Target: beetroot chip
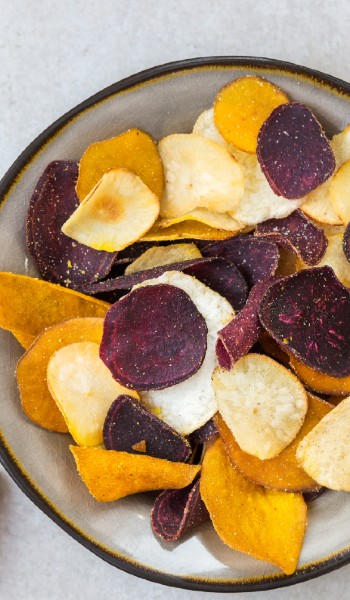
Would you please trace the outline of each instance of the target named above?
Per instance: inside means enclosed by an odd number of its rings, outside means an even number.
[[[267,238],[288,250],[293,252],[302,259],[305,264],[312,266],[318,264],[324,255],[328,244],[327,239],[323,230],[312,222],[302,211],[296,210],[288,216],[284,218],[268,220],[258,225],[254,235],[260,237]]]
[[[258,315],[260,304],[264,295],[268,289],[273,283],[272,279],[259,282],[251,290],[245,307],[236,315],[232,321],[219,332],[216,348],[217,358],[220,366],[225,369],[229,370],[238,359],[248,353],[263,332],[263,328]]]
[[[242,310],[247,298],[247,284],[243,276],[234,264],[223,258],[212,258],[211,260],[203,259],[195,264],[184,269],[184,273],[195,277],[204,284],[221,295],[226,298],[236,311]]]
[[[146,409],[141,402],[127,395],[120,395],[112,404],[107,414],[103,430],[103,436],[106,449],[110,450],[123,451],[136,454],[143,454],[176,462],[185,462],[191,454],[191,447],[187,440],[163,421]]]
[[[344,233],[343,240],[343,250],[346,257],[349,262],[350,262],[350,222],[349,222]]]
[[[195,446],[199,444],[204,444],[210,441],[214,436],[218,435],[218,431],[215,424],[213,419],[211,419],[198,429],[191,433],[189,438],[192,445]]]
[[[208,244],[202,251],[204,256],[219,257],[224,258],[234,264],[242,274],[247,282],[250,288],[259,281],[270,278],[275,272],[277,268],[279,257],[278,248],[274,242],[266,239],[259,239],[249,235],[243,235]]]
[[[257,146],[257,157],[262,170],[275,194],[290,199],[300,198],[319,186],[331,176],[335,169],[335,158],[328,140],[323,132],[320,124],[309,108],[299,102],[293,102],[278,106],[271,114],[263,124],[259,132]]]
[[[350,374],[350,290],[341,284],[329,266],[306,269],[279,280],[268,289],[260,305],[259,317],[263,326],[278,343],[310,367],[333,377],[344,377]]]
[[[179,490],[166,490],[157,497],[153,506],[151,516],[151,524],[154,533],[164,541],[168,542],[178,540],[181,536],[200,524],[209,519],[209,514],[200,495],[200,482],[198,479],[197,482]]]
[[[74,189],[78,174],[78,165],[70,161],[55,161],[48,165],[38,182],[30,201],[27,216],[27,247],[44,279],[69,287],[75,287],[101,279],[107,275],[112,267],[116,254],[102,251],[97,251],[73,240],[61,232],[61,227],[78,206],[79,202]]]
[[[169,284],[160,284],[137,288],[121,299],[108,310],[105,318],[103,335],[99,355],[116,380],[126,387],[138,390],[162,389],[176,384],[190,377],[199,369],[205,357],[207,345],[207,328],[205,320],[188,295],[182,290]]]

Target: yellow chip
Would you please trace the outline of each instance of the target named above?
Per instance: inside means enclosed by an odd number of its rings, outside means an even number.
[[[335,211],[338,216],[345,225],[350,221],[350,160],[347,160],[337,171],[332,179],[330,186],[330,195],[332,204]]]
[[[345,491],[350,491],[350,456],[349,449],[350,427],[350,397],[347,397],[319,422],[319,423],[302,441],[299,445],[297,451],[297,458],[304,469],[310,476],[321,485],[331,489]]]
[[[328,243],[326,251],[322,259],[317,265],[317,267],[321,267],[327,265],[333,269],[336,275],[343,285],[350,288],[350,264],[345,255],[343,249],[343,234],[337,234],[328,237]],[[308,268],[299,258],[297,261],[297,271]]]
[[[232,466],[226,453],[222,442],[219,438],[212,447],[207,450],[203,461],[200,488],[201,496],[207,508],[216,531],[223,542],[232,548],[261,560],[272,562],[278,566],[287,574],[292,574],[296,569],[303,541],[306,524],[306,505],[302,495],[264,488],[248,480]]]
[[[153,225],[159,215],[159,199],[142,181],[139,177],[130,171],[121,168],[112,170],[105,174],[91,192],[82,202],[62,227],[62,232],[81,243],[98,250],[104,250],[110,252],[119,251],[130,245],[142,237]]]
[[[244,229],[245,225],[241,223],[231,215],[228,213],[218,213],[202,208],[198,208],[181,216],[170,219],[162,219],[162,227],[166,228],[185,221],[190,221],[192,220],[200,222],[211,227],[223,230],[228,231],[232,234],[236,234]]]
[[[175,244],[168,246],[155,246],[147,250],[132,262],[125,270],[125,274],[128,274],[153,268],[158,266],[165,265],[197,258],[200,258],[202,255],[195,244],[191,243]]]
[[[77,194],[81,202],[87,196],[106,172],[112,169],[125,168],[133,172],[160,198],[163,192],[164,184],[163,168],[156,144],[148,134],[138,129],[131,129],[118,136],[91,144],[84,153],[79,164],[79,175],[76,187]]]
[[[178,489],[185,487],[191,483],[201,469],[200,465],[192,465],[184,463],[174,462],[145,455],[132,454],[124,452],[87,447],[69,446],[75,459],[78,470],[91,495],[97,500],[101,502],[113,501],[135,493],[169,488]]]
[[[350,394],[350,375],[340,378],[324,374],[306,365],[296,357],[290,354],[290,365],[300,380],[311,389],[322,394],[329,394],[333,396],[345,396]]]
[[[221,89],[218,94],[214,106],[214,113],[215,123],[220,133],[227,142],[246,152],[256,153],[258,133],[263,123],[275,108],[280,105],[289,102],[287,95],[279,88],[266,80],[255,76],[247,76],[238,78]]]
[[[110,305],[107,303],[55,284],[26,276],[4,272],[0,274],[0,327],[11,332],[20,342],[27,349],[39,334],[46,328],[56,323],[77,317],[104,317]]]
[[[165,228],[164,229],[162,220],[158,220],[155,224],[143,237],[141,241],[168,241],[194,239],[203,240],[220,240],[232,237],[232,232],[213,228],[198,221],[191,221],[187,220]]]

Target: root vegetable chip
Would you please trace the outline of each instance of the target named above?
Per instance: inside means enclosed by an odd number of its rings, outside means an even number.
[[[128,391],[114,380],[110,372],[99,357],[99,343],[83,341],[64,346],[54,352],[48,363],[47,370],[47,385],[66,421],[69,431],[76,443],[82,446],[95,446],[103,442],[103,425],[108,411],[115,398]],[[138,398],[137,393],[131,392],[134,397]]]
[[[350,160],[348,160],[344,163],[343,163],[334,176],[330,185],[330,195],[332,204],[336,213],[344,224],[350,223],[350,197],[349,193],[350,181]]]
[[[286,352],[281,347],[266,331],[259,338],[259,344],[264,352],[264,353],[273,358],[285,366],[289,366],[291,356]]]
[[[327,249],[324,255],[318,264],[319,268],[326,265],[332,268],[339,281],[345,286],[349,288],[350,286],[350,264],[344,253],[343,240],[343,234],[338,234],[327,237]],[[299,260],[297,263],[297,269],[300,270],[306,268],[306,264]]]
[[[147,250],[133,261],[125,270],[125,274],[128,274],[149,269],[155,267],[197,258],[201,258],[201,253],[194,243],[184,243],[182,244],[175,244],[168,246],[153,246]]]
[[[221,257],[226,259],[234,264],[241,272],[250,287],[251,287],[260,280],[267,279],[274,275],[278,263],[279,255],[277,247],[275,243],[268,240],[258,239],[252,236],[245,235],[241,235],[224,241],[214,242],[203,248],[202,252],[204,256]]]
[[[276,490],[270,490],[255,484],[244,477],[232,466],[226,453],[222,442],[219,438],[212,447],[208,449],[203,461],[200,488],[201,495],[210,515],[214,528],[223,542],[230,547],[261,560],[272,562],[278,566],[287,574],[292,574],[297,566],[306,527],[306,504],[301,494],[288,493]]]
[[[297,451],[297,458],[306,472],[320,484],[328,488],[337,490],[350,491],[350,458],[349,447],[350,425],[350,397],[347,397],[318,423],[314,429],[305,437],[299,445]]]
[[[306,269],[276,282],[267,291],[260,305],[259,317],[263,326],[278,343],[288,351],[310,367],[333,377],[344,377],[350,374],[350,291],[341,284],[329,266]]]
[[[328,394],[336,396],[345,396],[350,394],[350,376],[342,377],[339,378],[330,376],[315,370],[306,365],[295,356],[290,355],[290,365],[296,374],[303,383],[316,392],[323,394]]]
[[[55,284],[22,275],[3,272],[0,276],[0,327],[10,331],[19,341],[27,349],[38,335],[46,328],[56,323],[76,317],[104,317],[110,305],[105,302],[91,298],[75,291],[67,289]]]
[[[208,138],[224,147],[230,152],[234,154],[235,148],[231,145],[227,143],[218,130],[215,124],[214,119],[214,107],[204,110],[198,117],[193,127],[193,133]]]
[[[278,277],[284,277],[292,274],[296,272],[297,268],[297,257],[295,253],[291,252],[280,246],[279,249],[279,259],[277,268],[274,274]]]
[[[333,207],[330,194],[331,178],[330,178],[304,197],[304,201],[300,207],[303,212],[309,217],[321,224],[323,224],[336,226],[342,224],[341,220],[336,213]]]
[[[271,83],[261,78],[254,76],[245,76],[237,79],[222,88],[218,94],[214,106],[215,124],[223,138],[229,143],[244,151],[254,153],[256,149],[258,133],[262,124],[276,107],[287,102],[288,98],[283,91]]]
[[[292,442],[277,456],[266,460],[262,460],[243,451],[240,447],[219,412],[215,417],[215,421],[229,457],[234,466],[246,477],[257,484],[273,489],[303,493],[318,490],[320,486],[301,468],[296,458],[296,449],[301,441],[333,407],[317,397],[308,394],[308,411],[303,424],[299,432]]]
[[[114,169],[105,174],[62,227],[62,232],[77,241],[93,248],[110,252],[121,250],[139,239],[152,227],[159,213],[159,199],[142,181],[138,176],[126,169]]]
[[[142,286],[158,284],[168,284],[176,286],[187,292],[206,322],[208,330],[206,355],[201,368],[187,380],[161,391],[148,391],[142,393],[141,399],[150,410],[176,430],[183,435],[188,435],[206,423],[218,411],[211,382],[211,377],[216,364],[215,347],[218,331],[233,318],[234,312],[230,304],[222,297],[194,278],[179,272],[172,271],[165,273],[157,279],[144,282]]]
[[[190,441],[193,446],[200,444],[204,444],[210,441],[214,436],[218,435],[217,429],[213,419],[211,419],[201,427],[193,432],[190,436]]]
[[[156,143],[148,134],[138,129],[131,129],[118,136],[91,144],[86,150],[79,163],[79,175],[76,188],[80,202],[88,195],[105,173],[113,169],[125,168],[135,173],[158,198],[162,196],[164,185],[163,169]]]
[[[211,211],[205,208],[198,208],[183,215],[169,219],[163,219],[161,223],[164,228],[170,227],[181,222],[190,220],[198,221],[213,228],[229,231],[233,235],[239,232],[244,228],[245,224],[240,222],[227,212],[217,212]]]
[[[198,479],[195,484],[191,484],[185,488],[178,490],[166,490],[157,497],[153,506],[151,516],[151,524],[154,533],[164,541],[168,542],[177,540],[183,535],[203,522],[209,519],[209,514],[200,496],[200,483]]]
[[[344,233],[343,240],[343,249],[345,256],[350,263],[350,222],[349,222]]]
[[[216,369],[213,375],[213,384],[219,411],[242,450],[263,460],[275,457],[293,441],[302,426],[307,410],[307,395],[302,385],[294,374],[272,359],[266,356],[251,353],[241,358],[229,371],[220,368]]]
[[[332,175],[335,169],[335,158],[331,147],[317,119],[305,105],[297,102],[283,104],[275,109],[262,125],[259,134],[257,148],[257,156],[261,167],[272,189],[277,195],[293,199],[302,197],[320,185]]]
[[[172,285],[162,284],[135,289],[111,307],[106,316],[100,354],[103,361],[110,370],[116,380],[127,387],[142,390],[167,388],[187,379],[199,369],[204,359],[207,347],[207,327],[204,319],[187,293]]]
[[[181,462],[177,463],[144,455],[139,455],[97,448],[69,446],[74,457],[80,475],[92,496],[97,500],[103,502],[113,501],[135,493],[170,488],[179,489],[188,486],[200,471],[201,467]]]
[[[136,453],[141,453],[175,462],[187,461],[191,453],[190,444],[174,430],[145,408],[142,403],[125,394],[115,399],[108,411],[103,429],[103,436],[106,449]]]
[[[232,232],[213,228],[198,221],[191,220],[187,220],[165,228],[162,225],[162,221],[157,221],[153,227],[146,233],[142,239],[145,241],[160,242],[164,241],[185,240],[189,239],[202,240],[212,240],[225,239],[232,236]]]
[[[75,242],[61,232],[61,227],[79,205],[75,190],[75,185],[78,173],[78,167],[75,162],[65,161],[56,161],[49,164],[45,170],[39,182],[30,201],[27,217],[27,246],[37,265],[44,279],[70,287],[92,282],[103,278],[108,274],[115,259],[115,254],[95,250],[84,245]]]
[[[103,318],[87,317],[68,320],[54,325],[46,329],[41,333],[27,352],[22,356],[17,365],[16,375],[19,388],[22,407],[28,418],[38,425],[47,429],[60,432],[69,432],[66,422],[51,394],[47,385],[47,366],[52,355],[61,348],[73,343],[87,341],[99,344],[102,338],[103,326]]]
[[[164,166],[166,185],[160,208],[160,216],[168,218],[178,217],[198,208],[205,208],[219,213],[223,213],[234,210],[243,194],[243,179],[241,170],[237,162],[230,153],[211,140],[195,134],[173,134],[162,139],[159,144],[159,150]]]
[[[309,266],[313,266],[319,263],[322,258],[325,254],[327,247],[327,239],[322,229],[318,227],[299,210],[296,210],[287,217],[280,219],[272,219],[258,225],[255,231],[254,235],[267,238],[288,250],[292,251],[298,256]]]

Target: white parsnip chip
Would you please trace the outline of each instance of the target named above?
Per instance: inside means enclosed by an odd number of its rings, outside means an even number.
[[[217,368],[213,375],[213,384],[219,411],[235,438],[241,449],[261,459],[275,458],[295,438],[303,423],[308,407],[306,391],[296,376],[287,369],[269,357],[251,353],[238,360],[230,370]]]
[[[237,233],[244,229],[244,225],[228,213],[221,213],[208,210],[204,208],[198,208],[181,216],[170,219],[164,219],[159,223],[162,227],[166,228],[184,221],[197,221],[214,228],[232,232],[232,233]]]
[[[343,249],[343,234],[339,233],[338,234],[332,235],[328,237],[328,243],[326,251],[322,259],[317,265],[317,267],[322,267],[326,265],[330,266],[334,271],[336,275],[343,285],[350,288],[350,264],[345,255]],[[308,268],[299,258],[297,261],[297,270]]]
[[[188,260],[197,258],[201,258],[202,254],[194,243],[183,243],[181,244],[174,244],[167,246],[155,246],[148,249],[131,263],[125,270],[125,274],[135,273],[136,272],[153,268],[159,266]]]

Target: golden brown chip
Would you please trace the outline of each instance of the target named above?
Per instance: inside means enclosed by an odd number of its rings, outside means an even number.
[[[285,249],[280,246],[278,249],[280,255],[278,265],[274,276],[288,276],[296,272],[296,268],[297,258],[296,254]]]
[[[321,267],[325,265],[332,267],[337,277],[346,287],[350,287],[350,264],[345,255],[343,249],[343,234],[339,233],[328,237],[328,243],[326,251],[322,259],[317,265],[317,267]],[[299,258],[297,261],[297,270],[308,268]]]
[[[78,470],[91,495],[97,500],[102,502],[113,501],[138,492],[171,488],[178,489],[185,487],[192,482],[201,469],[201,465],[191,465],[186,463],[174,462],[145,455],[131,454],[124,452],[88,447],[69,446],[75,459]]]
[[[0,327],[13,333],[20,343],[27,349],[39,334],[46,328],[56,323],[78,317],[104,317],[110,305],[107,303],[55,284],[26,276],[3,272],[0,275]]]
[[[295,356],[290,355],[290,365],[301,381],[314,391],[323,394],[328,394],[336,396],[345,396],[350,394],[350,376],[339,378],[324,374],[306,365]]]
[[[350,160],[347,160],[338,170],[331,181],[330,188],[330,195],[332,204],[335,211],[338,216],[345,225],[350,221],[350,198],[349,194],[350,184]]]
[[[204,208],[198,208],[181,216],[168,219],[163,219],[162,224],[163,227],[170,227],[181,222],[194,220],[214,228],[230,231],[232,235],[241,231],[245,225],[241,223],[230,214],[228,212],[224,213],[219,213],[208,210]]]
[[[167,246],[154,246],[148,249],[131,263],[125,270],[125,274],[129,274],[159,266],[179,262],[196,258],[200,258],[202,254],[194,243],[181,243]]]
[[[208,240],[220,240],[232,237],[232,232],[213,228],[198,221],[192,220],[186,220],[168,227],[163,227],[164,222],[162,220],[158,220],[154,225],[144,236],[141,241],[168,241],[189,239]],[[245,233],[244,229],[241,233]]]
[[[220,438],[206,452],[202,466],[200,490],[202,498],[207,508],[216,531],[224,543],[230,547],[261,560],[269,561],[277,565],[287,574],[292,574],[296,569],[303,540],[306,524],[306,504],[301,494],[272,490],[259,486],[245,478],[231,464]]]

